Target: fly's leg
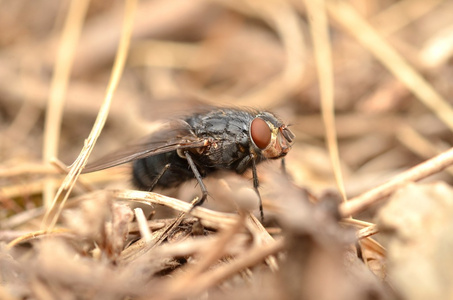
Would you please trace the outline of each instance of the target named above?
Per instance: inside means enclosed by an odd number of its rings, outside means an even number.
[[[264,222],[264,216],[262,204],[261,196],[259,192],[259,182],[256,167],[256,160],[254,154],[249,154],[251,155],[246,156],[239,164],[235,171],[240,174],[242,174],[250,165],[250,161],[251,163],[253,178],[253,183],[254,189],[258,197],[259,201],[260,218],[262,223]]]
[[[152,191],[158,182],[162,177],[166,171],[170,168],[171,164],[172,163],[167,163],[158,175],[154,178],[152,183],[151,184],[150,189],[149,187],[148,191]]]
[[[259,200],[259,206],[261,222],[264,223],[264,216],[262,202],[261,196],[259,192],[259,183],[256,166],[256,161],[254,157],[251,158],[252,164],[253,183],[253,184],[255,191],[258,196]]]
[[[193,207],[201,205],[206,200],[207,196],[208,195],[207,190],[202,180],[202,178],[192,158],[189,153],[189,151],[184,151],[184,154],[194,175],[200,186],[201,192],[202,192],[202,196],[199,200],[194,203],[193,202],[192,210],[193,208]]]
[[[286,176],[287,176],[286,165],[286,163],[284,158],[282,158],[281,161],[281,165],[282,173]]]

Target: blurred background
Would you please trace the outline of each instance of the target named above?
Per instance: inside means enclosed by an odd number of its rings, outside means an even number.
[[[336,187],[325,141],[325,127],[322,121],[318,74],[310,26],[310,15],[303,1],[204,1],[164,0],[166,1],[139,1],[129,56],[104,129],[92,155],[95,159],[155,130],[163,120],[186,114],[197,107],[209,105],[254,107],[273,111],[289,124],[298,139],[287,158],[288,170],[295,183],[316,193]],[[453,1],[394,0],[352,1],[327,2],[336,120],[341,165],[347,194],[350,198],[379,184],[398,173],[450,147],[452,138],[449,127],[437,116],[443,113],[443,120],[453,119],[448,110],[453,88],[453,20],[451,16]],[[54,176],[57,172],[43,163],[46,130],[45,120],[56,115],[49,101],[53,75],[57,66],[58,50],[70,5],[70,1],[31,0],[0,1],[0,150],[2,198],[9,199],[19,196],[26,199],[42,190],[43,175]],[[104,97],[121,31],[124,2],[92,0],[88,6],[79,37],[75,41],[74,58],[67,87],[61,94],[61,130],[54,144],[56,157],[69,166],[77,157],[91,129]],[[380,47],[392,47],[414,75],[425,79],[426,86],[410,86],[412,77],[402,78],[394,74],[400,65]],[[128,171],[110,173],[98,180],[128,184]],[[431,90],[445,106],[427,105],[420,95],[430,98],[425,89]],[[451,182],[450,174],[443,173],[435,176]],[[370,40],[370,29],[380,40]],[[277,161],[272,168],[278,171]]]
[[[264,229],[258,227],[236,228],[233,251],[211,262],[212,270],[229,269],[229,262],[275,245],[285,239],[285,259],[279,260],[281,271],[276,273],[269,262],[236,274],[241,279],[221,286],[241,299],[249,299],[252,285],[257,299],[283,299],[282,295],[310,295],[314,299],[381,299],[376,292],[395,287],[397,299],[433,299],[452,294],[451,221],[451,189],[446,185],[411,188],[379,213],[369,208],[356,218],[378,223],[381,232],[376,239],[384,244],[386,234],[403,248],[382,246],[368,236],[377,232],[374,224],[344,218],[340,226],[333,212],[336,206],[309,206],[305,189],[312,200],[326,195],[339,199],[333,171],[342,171],[347,198],[354,197],[451,147],[453,123],[452,101],[453,87],[453,0],[345,0],[339,1],[265,0],[140,0],[134,18],[134,27],[127,60],[104,127],[91,156],[93,161],[157,130],[165,120],[174,119],[206,106],[250,107],[272,111],[288,124],[296,136],[295,144],[285,160],[291,184],[282,179],[279,160],[259,165],[258,170],[266,218],[275,211],[279,222]],[[206,253],[220,235],[211,228],[200,230],[206,236],[194,236],[191,225],[180,226],[183,238],[167,239],[167,250],[188,236],[204,243],[179,256],[177,252],[143,252],[133,243],[139,236],[129,207],[118,208],[108,196],[89,192],[111,188],[131,188],[129,164],[82,176],[70,197],[81,212],[68,217],[61,233],[58,229],[50,235],[63,237],[56,248],[53,239],[43,239],[50,244],[35,242],[34,232],[40,229],[43,207],[49,204],[71,165],[80,153],[95,121],[105,97],[121,35],[126,1],[80,0],[0,0],[0,266],[1,272],[0,299],[24,299],[33,294],[38,299],[60,299],[71,290],[78,296],[80,282],[103,293],[103,299],[128,299],[134,295],[148,298],[163,279],[171,282],[170,273],[181,266],[197,266],[180,258]],[[230,173],[207,179],[210,205],[223,198],[253,198],[257,195],[241,188],[252,188],[251,173],[242,177]],[[187,201],[200,194],[193,181],[179,189],[163,193]],[[333,168],[325,136],[336,133],[340,165]],[[448,169],[424,180],[452,183],[452,170]],[[10,251],[3,244],[30,232],[34,233],[17,246]],[[329,119],[329,94],[333,99],[335,123],[323,122]],[[155,231],[166,232],[166,227],[154,219],[149,221]],[[134,250],[141,253],[136,260],[126,260]],[[115,218],[120,223],[116,231],[109,227]],[[93,292],[87,288],[86,299],[91,299]],[[161,263],[162,253],[172,256]],[[202,275],[213,279],[209,270]],[[273,254],[282,254],[280,245]],[[418,281],[409,276],[418,273]],[[407,269],[397,265],[406,262]]]

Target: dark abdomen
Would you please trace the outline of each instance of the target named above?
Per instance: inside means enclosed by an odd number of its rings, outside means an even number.
[[[179,157],[176,151],[169,152],[137,160],[133,163],[133,182],[136,187],[142,190],[152,190],[154,181],[164,169],[166,165],[170,163],[170,166],[158,181],[156,186],[166,188],[175,187],[188,180],[194,178],[193,172],[185,159]]]

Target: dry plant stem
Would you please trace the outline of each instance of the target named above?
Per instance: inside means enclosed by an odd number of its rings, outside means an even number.
[[[369,237],[363,239],[361,239],[360,242],[362,246],[368,248],[368,249],[373,251],[377,254],[382,255],[380,256],[385,257],[386,255],[386,249],[380,244],[375,240]]]
[[[160,245],[167,238],[172,235],[181,223],[186,215],[187,213],[185,212],[181,212],[175,220],[166,227],[165,230],[162,230],[160,236],[156,237],[156,241],[152,247],[153,248],[154,248]]]
[[[4,143],[10,143],[13,141],[20,142],[27,138],[31,131],[36,125],[41,115],[41,111],[33,102],[32,98],[36,96],[33,89],[27,89],[21,91],[25,93],[23,96],[25,99],[21,106],[19,111],[11,124],[4,133],[3,139]],[[20,85],[27,86],[26,80],[22,80]],[[10,81],[9,79],[7,84],[10,82],[14,82],[14,78]],[[5,103],[3,103],[4,106],[9,106]]]
[[[25,184],[12,185],[1,188],[1,196],[10,198],[21,197],[25,195],[35,195],[42,194],[45,179],[46,180],[51,180],[55,181],[55,185],[60,185],[63,180],[63,176],[55,176],[58,178],[50,178],[52,179],[43,178],[43,176]],[[105,178],[98,175],[94,174],[87,175],[91,178],[88,181],[91,183],[101,182],[105,182]],[[84,182],[77,181],[78,185],[84,189],[88,191],[93,190],[90,185]],[[124,179],[124,176],[120,174],[115,174],[112,172],[108,172],[110,176],[109,179],[113,179],[115,175],[119,175],[121,179]],[[40,173],[42,172],[35,172],[31,171],[30,175],[45,175],[49,172]],[[67,174],[67,168],[64,173]],[[27,175],[27,173],[23,173],[23,175]],[[48,175],[52,175],[51,173]]]
[[[344,217],[356,214],[364,210],[381,199],[388,196],[399,188],[411,182],[418,181],[443,170],[453,164],[453,148],[448,150],[404,172],[400,174],[391,180],[348,201],[348,202],[341,204],[340,209],[340,214]]]
[[[247,213],[246,225],[247,229],[251,232],[254,238],[254,245],[257,247],[271,243],[275,241],[273,237],[267,231],[259,220],[251,213]],[[275,256],[271,255],[264,260],[269,266],[270,270],[274,272],[278,271],[278,266],[277,261]]]
[[[43,156],[44,162],[49,163],[52,158],[58,156],[58,147],[65,96],[74,59],[76,45],[80,35],[87,8],[90,1],[86,0],[80,1],[72,0],[61,37],[62,41],[58,50],[57,59],[51,84],[49,102],[48,101],[44,130]],[[44,203],[45,207],[50,207],[54,193],[55,187],[52,181],[47,181],[44,190]]]
[[[65,203],[65,207],[73,206],[87,199],[92,199],[101,196],[110,196],[120,201],[134,201],[150,205],[158,204],[163,205],[178,211],[189,212],[192,206],[188,203],[180,200],[155,193],[149,192],[130,190],[122,190],[112,191],[104,190],[82,195],[78,197],[72,198]],[[200,219],[203,225],[209,228],[218,229],[234,224],[238,217],[236,214],[223,213],[211,210],[201,207],[196,207],[191,211],[191,215]],[[8,218],[1,223],[2,228],[12,228],[16,227],[42,215],[44,212],[44,207],[37,207],[37,208],[24,211]],[[162,227],[166,226],[166,222]],[[107,193],[108,195],[103,195]]]
[[[12,248],[18,244],[23,242],[29,240],[33,239],[39,236],[45,235],[49,235],[50,233],[46,230],[38,230],[40,231],[35,231],[21,236],[15,239],[9,243],[7,245],[8,248]],[[55,229],[51,232],[52,234],[67,233],[71,231],[67,229],[66,229]]]
[[[444,65],[448,65],[448,63],[453,54],[453,24],[450,25],[441,29],[433,36],[428,40],[424,43],[423,47],[420,51],[419,56],[421,61],[425,67],[433,69],[435,68],[439,68]]]
[[[342,224],[346,224],[355,226],[361,228],[359,229],[374,225],[374,223],[369,222],[352,218],[344,218],[346,219],[342,219],[340,223]]]
[[[56,158],[52,158],[54,159],[51,159],[51,164],[57,168],[60,172],[61,173],[67,175],[68,173],[68,169],[66,165]],[[92,186],[84,180],[79,178],[79,179],[77,182],[77,184],[88,192],[92,192],[95,190],[93,186]]]
[[[10,217],[2,221],[0,228],[4,229],[5,228],[15,228],[40,217],[46,213],[45,207],[41,206],[41,207],[32,208],[25,210]],[[92,199],[101,196],[106,193],[112,193],[109,191],[97,191],[90,193],[86,193],[80,196],[69,199],[65,204],[65,208],[73,207],[86,200]]]
[[[211,247],[204,247],[199,254],[199,261],[195,264],[190,265],[186,270],[186,272],[182,273],[179,277],[175,277],[169,284],[168,291],[183,295],[190,286],[194,285],[194,278],[197,278],[225,254],[225,247],[237,232],[243,227],[245,219],[245,215],[240,213],[240,218],[231,227],[226,229],[218,235],[216,239],[211,242]]]
[[[142,238],[146,243],[150,243],[152,239],[151,236],[151,232],[148,226],[146,218],[142,209],[140,208],[135,208],[134,211],[137,222],[139,226],[140,233]]]
[[[148,228],[152,231],[160,230],[161,229],[168,225],[168,224],[170,220],[168,219],[159,219],[157,220],[148,220],[147,223]],[[129,230],[128,228],[129,233],[135,233],[139,232],[139,224],[136,222],[134,222],[129,224]]]
[[[9,168],[5,167],[0,167],[0,178],[9,178],[18,176],[37,175],[45,175],[58,174],[58,172],[52,167],[46,164],[38,164],[32,163],[34,164],[22,164],[16,167]]]
[[[28,183],[25,185],[21,184],[8,186],[1,189],[1,196],[4,197],[14,198],[15,197],[24,197],[22,196],[27,195],[40,194],[43,190],[44,183],[45,179],[40,179],[35,182]],[[60,179],[47,179],[48,180],[53,180],[55,185],[56,185],[60,184],[62,180]]]
[[[255,247],[243,255],[228,263],[203,273],[198,276],[197,279],[192,281],[191,285],[187,286],[186,290],[184,290],[184,296],[194,296],[218,284],[232,276],[247,268],[252,267],[264,261],[266,257],[277,254],[284,249],[284,240],[280,239],[275,241],[272,243],[259,247]],[[169,295],[168,299],[178,297],[183,295]]]
[[[404,60],[402,56],[398,53],[362,18],[358,14],[351,5],[344,1],[327,1],[327,7],[330,15],[339,23],[365,47],[417,97],[422,102],[437,115],[439,119],[445,123],[449,128],[453,130],[453,109],[449,103],[411,66]]]
[[[53,228],[69,195],[83,168],[86,164],[89,156],[101,132],[107,118],[114,92],[118,85],[125,63],[129,47],[137,0],[127,0],[125,7],[125,15],[123,25],[121,38],[114,64],[109,84],[107,88],[106,96],[100,110],[97,118],[90,134],[86,141],[84,146],[79,156],[73,164],[69,173],[60,187],[51,206],[48,210],[44,218],[43,223],[44,226],[49,229]],[[49,223],[49,218],[55,205],[60,198],[62,199],[58,210],[51,221]]]
[[[366,238],[378,233],[379,231],[377,225],[372,225],[361,229],[357,231],[356,235],[358,239],[361,239]]]
[[[118,200],[131,200],[150,205],[158,204],[163,205],[182,212],[186,213],[190,211],[190,214],[199,219],[210,228],[216,228],[216,229],[231,225],[235,223],[238,217],[236,214],[230,214],[218,212],[201,207],[198,206],[192,209],[192,205],[186,202],[159,194],[151,192],[138,191],[134,190],[118,190],[113,192],[114,198]]]
[[[44,212],[44,207],[36,207],[38,208],[30,209],[26,210],[20,213],[14,215],[2,221],[0,228],[3,229],[9,228],[7,229],[15,228],[32,220],[42,216]]]
[[[402,1],[396,2],[386,9],[380,12],[370,20],[373,27],[378,29],[380,34],[384,36],[388,36],[394,33],[427,14],[433,10],[445,0],[432,0],[428,1],[422,0],[404,0]]]
[[[397,133],[397,137],[399,141],[414,153],[422,158],[427,159],[444,151],[446,149],[441,149],[415,130],[415,129],[408,125],[403,124]],[[452,175],[453,175],[453,168],[449,166],[445,171]]]
[[[332,56],[329,35],[329,31],[326,13],[326,9],[324,0],[306,0],[305,3],[310,16],[309,20],[314,49],[314,53],[317,66],[319,81],[319,86],[321,101],[321,105],[323,120],[326,130],[326,140],[329,151],[330,158],[333,168],[336,181],[337,187],[342,197],[343,201],[347,201],[343,178],[341,170],[335,120],[334,90],[333,75]]]

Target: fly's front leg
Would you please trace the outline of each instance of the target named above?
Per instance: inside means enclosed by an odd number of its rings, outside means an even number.
[[[261,222],[264,223],[264,215],[263,211],[262,200],[259,191],[259,183],[256,166],[256,161],[254,156],[252,155],[251,154],[252,168],[253,180],[253,184],[255,191],[258,196],[259,200],[259,206]]]
[[[194,175],[200,186],[201,192],[202,192],[202,196],[198,201],[194,203],[193,207],[203,204],[203,203],[206,199],[208,194],[205,186],[202,180],[202,178],[192,158],[189,153],[189,151],[184,151],[184,154]]]
[[[259,204],[260,216],[261,222],[264,222],[264,216],[262,203],[261,196],[259,192],[259,183],[256,166],[256,159],[254,154],[247,155],[249,156],[244,157],[242,161],[241,161],[236,169],[236,171],[240,174],[241,174],[249,167],[251,162],[253,179],[253,183],[254,189],[257,195],[259,200]]]
[[[286,166],[286,162],[285,158],[282,158],[281,161],[281,170],[284,178],[291,181],[292,177],[290,173],[288,173]]]
[[[287,176],[286,165],[286,163],[284,158],[282,158],[281,161],[281,165],[282,173],[286,176]]]

